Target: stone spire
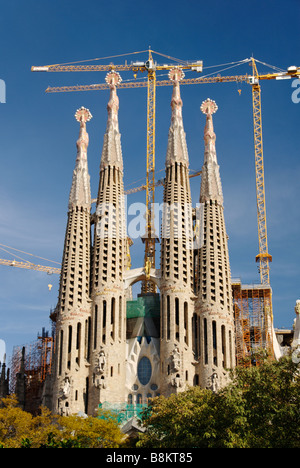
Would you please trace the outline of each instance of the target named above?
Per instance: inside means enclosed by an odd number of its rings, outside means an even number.
[[[87,156],[87,150],[89,139],[86,130],[86,123],[92,117],[88,109],[82,107],[75,113],[75,118],[80,124],[80,130],[77,142],[77,155],[70,193],[68,214],[62,263],[58,303],[56,309],[56,345],[53,378],[53,411],[65,415],[81,411],[85,412],[87,408],[85,399],[87,384],[88,369],[86,363],[88,356],[88,349],[85,337],[88,332],[91,310],[91,303],[89,295],[90,279],[91,221],[90,216],[91,207],[90,178],[88,173]]]
[[[173,92],[171,102],[172,114],[171,119],[171,123],[169,131],[167,152],[166,159],[166,166],[172,165],[176,162],[185,164],[188,166],[189,161],[186,140],[186,136],[184,130],[182,116],[182,100],[180,94],[180,87],[179,83],[181,79],[183,79],[184,75],[183,71],[179,69],[174,69],[169,71],[169,77],[173,84]]]
[[[108,115],[106,132],[104,136],[104,141],[100,169],[102,169],[108,165],[117,166],[121,170],[123,170],[123,165],[121,145],[121,136],[119,132],[118,114],[119,106],[119,99],[116,91],[116,87],[122,80],[118,72],[112,71],[107,74],[106,81],[110,88],[110,98],[107,107]]]
[[[203,203],[208,200],[216,200],[219,204],[223,205],[223,195],[218,163],[217,162],[216,148],[215,144],[216,140],[216,136],[214,131],[212,115],[217,111],[218,107],[215,102],[210,99],[208,99],[202,103],[201,108],[202,112],[206,115],[206,123],[204,133],[205,150],[204,155],[204,164],[202,170],[202,174],[200,198],[200,202]]]
[[[223,199],[219,169],[216,153],[215,142],[216,138],[213,128],[212,115],[217,109],[217,104],[208,98],[201,106],[201,110],[206,116],[206,123],[204,132],[205,148],[200,195],[200,201],[203,205],[203,242],[195,256],[196,288],[198,296],[195,305],[195,314],[193,322],[195,332],[193,338],[193,346],[196,362],[197,380],[203,388],[209,388],[215,391],[227,383],[227,369],[235,366],[235,342],[230,269],[227,237],[224,218]]]
[[[76,144],[77,146],[77,155],[75,167],[73,174],[72,186],[71,187],[69,199],[69,209],[77,205],[84,206],[90,208],[91,202],[90,181],[90,177],[88,172],[87,151],[89,141],[89,137],[86,128],[86,122],[91,120],[92,116],[88,109],[82,107],[76,111],[75,119],[80,123],[80,128],[79,137]]]
[[[127,242],[125,216],[125,207],[123,181],[123,165],[121,145],[121,140],[118,123],[118,114],[119,102],[116,92],[116,86],[121,79],[118,73],[112,71],[107,74],[106,80],[110,87],[110,97],[107,108],[108,114],[107,126],[105,134],[100,166],[100,174],[95,223],[92,269],[91,294],[92,301],[92,312],[90,342],[91,353],[89,405],[91,413],[102,401],[110,401],[117,402],[125,398],[126,310],[126,297],[123,277],[127,264]],[[120,389],[124,389],[124,396],[120,398]]]
[[[166,170],[162,224],[161,257],[161,281],[160,285],[161,299],[161,387],[159,391],[165,395],[182,391],[186,385],[192,385],[194,373],[192,348],[191,323],[193,304],[193,279],[192,222],[191,199],[188,166],[188,154],[182,118],[182,101],[180,95],[179,81],[183,76],[182,70],[174,69],[170,71],[169,77],[173,82],[173,92],[171,104],[172,112],[166,159]]]

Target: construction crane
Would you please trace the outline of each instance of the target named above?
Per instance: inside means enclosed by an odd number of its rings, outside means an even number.
[[[127,83],[119,84],[117,88],[132,87],[140,84],[147,86],[147,143],[146,166],[146,183],[145,187],[146,193],[146,211],[145,215],[146,221],[146,232],[142,239],[145,245],[144,267],[146,274],[146,279],[142,284],[142,293],[145,294],[157,291],[154,283],[149,281],[151,268],[155,268],[155,245],[158,241],[158,237],[155,232],[152,208],[155,201],[155,141],[156,87],[157,82],[156,75],[156,71],[169,71],[174,68],[174,64],[170,64],[158,65],[153,59],[152,53],[155,53],[149,48],[147,62],[137,61],[131,64],[119,65],[66,65],[32,66],[31,71],[62,72],[87,71],[130,71],[134,72],[136,78],[136,72],[147,72],[147,83]],[[201,60],[191,63],[181,61],[177,67],[202,73],[203,63]],[[70,89],[65,88],[58,91],[70,91]],[[53,92],[53,89],[48,88],[47,92]],[[77,91],[80,89],[72,89],[72,91]],[[106,87],[100,89],[106,89]]]
[[[48,274],[59,274],[61,273],[61,269],[59,268],[47,266],[40,265],[29,262],[21,262],[13,260],[1,259],[0,260],[0,264],[4,265],[9,266],[20,268],[35,270],[45,272]]]
[[[252,57],[235,63],[241,64],[250,63],[252,67],[252,74],[224,76],[219,75],[184,79],[180,80],[180,85],[220,83],[230,82],[243,83],[251,84],[252,90],[255,160],[256,188],[259,247],[259,253],[256,257],[256,261],[260,264],[259,272],[262,285],[270,285],[269,268],[272,257],[268,251],[266,214],[264,172],[261,105],[261,93],[260,80],[278,80],[296,78],[300,77],[300,67],[292,66],[285,71],[263,74],[258,73],[256,62],[262,63]],[[67,64],[32,67],[32,71],[55,72],[96,71],[102,71],[114,69],[118,71],[148,71],[148,82],[129,81],[120,83],[118,88],[127,88],[148,87],[147,140],[147,180],[146,184],[147,196],[147,206],[154,194],[155,144],[155,87],[172,85],[171,80],[156,80],[156,70],[170,70],[175,65],[167,65],[159,66],[153,61],[152,54],[157,52],[149,50],[149,57],[147,62],[136,62],[129,65],[71,65]],[[99,84],[53,87],[47,87],[46,93],[101,90],[108,89],[108,84]],[[177,67],[198,71],[203,71],[203,65],[200,60],[192,64],[181,62]],[[151,211],[148,207],[148,221],[151,220]],[[151,222],[147,222],[147,227],[151,233]],[[147,260],[147,244],[146,246],[145,263]]]
[[[146,190],[146,186],[147,187],[144,183],[144,185],[130,189],[124,191],[124,194],[127,195],[139,192],[140,191]],[[164,186],[165,182],[165,178],[161,178],[163,179],[160,179],[156,182],[154,184],[155,187],[160,186]],[[201,175],[202,171],[196,171],[196,172],[189,174],[189,178],[193,178],[198,176]]]
[[[15,253],[16,252],[38,258],[42,259],[55,264],[60,265],[59,263],[30,253],[26,252],[20,250],[6,245],[0,244],[0,249],[9,254],[15,257],[13,260],[9,259],[0,259],[0,264],[2,265],[20,268],[34,270],[38,271],[45,272],[50,275],[53,274],[61,274],[61,268],[59,267],[41,265],[30,262],[21,257]],[[20,261],[16,261],[15,258],[19,258]],[[50,285],[48,285],[50,290],[51,290]],[[12,249],[14,252],[11,252]]]

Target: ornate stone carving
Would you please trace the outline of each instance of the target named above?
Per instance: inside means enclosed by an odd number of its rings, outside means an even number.
[[[62,389],[61,390],[62,396],[63,398],[67,398],[69,396],[70,392],[71,382],[70,384],[70,379],[67,375],[64,380]]]
[[[213,371],[213,372],[210,377],[209,377],[207,381],[207,385],[206,388],[212,390],[213,392],[217,392],[220,386],[219,379],[219,377],[216,371]]]
[[[181,366],[181,362],[180,353],[178,346],[175,344],[172,352],[170,357],[171,363],[171,367],[170,369],[171,373],[174,373],[179,371]]]
[[[105,369],[106,361],[106,356],[103,348],[101,346],[97,360],[97,364],[95,370],[96,373],[99,374],[103,374]]]
[[[178,388],[183,386],[183,384],[179,374],[175,374],[177,375],[172,379],[171,384],[174,387]]]

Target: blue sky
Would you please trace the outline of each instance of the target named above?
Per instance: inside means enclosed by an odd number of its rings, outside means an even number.
[[[300,0],[255,0],[248,2],[233,0],[186,0],[123,1],[33,0],[0,0],[0,78],[6,83],[6,103],[0,103],[1,160],[0,183],[0,243],[55,261],[61,261],[66,221],[68,196],[75,162],[78,125],[74,118],[75,111],[82,106],[89,108],[94,117],[88,125],[90,140],[88,155],[93,197],[97,192],[99,166],[106,121],[107,92],[44,94],[47,86],[56,86],[104,82],[105,73],[31,73],[30,66],[70,62],[147,50],[149,46],[155,51],[184,60],[203,60],[205,67],[234,62],[253,56],[261,61],[285,69],[291,65],[300,66],[299,40]],[[214,118],[218,159],[220,166],[225,202],[225,217],[228,234],[232,275],[240,277],[244,283],[260,282],[255,257],[258,251],[251,88],[247,83],[182,86],[183,112],[191,169],[200,170],[203,162],[203,134],[205,119],[199,108],[203,100],[209,97],[217,102],[219,109]],[[300,227],[299,140],[300,106],[292,101],[292,81],[262,81],[263,130],[269,251],[274,256],[270,274],[273,291],[274,321],[277,327],[293,325],[295,300],[300,297]],[[0,339],[5,341],[9,355],[13,346],[33,341],[43,326],[49,329],[49,310],[56,305],[59,279],[57,275],[0,266]],[[146,152],[146,89],[119,90],[120,107],[119,119],[125,168],[125,186],[142,184],[145,176]],[[171,87],[157,88],[156,158],[157,178],[163,177],[170,113]],[[142,266],[143,247],[137,239],[132,249],[133,267]],[[193,204],[199,200],[200,178],[191,179]],[[224,72],[224,74],[244,74],[252,72],[248,64]],[[115,63],[148,58],[146,54],[116,58]],[[144,201],[144,192],[140,192],[127,202]],[[0,258],[11,258],[5,252],[0,250]],[[154,56],[159,63],[167,63],[166,59]],[[132,79],[132,74],[122,74],[123,79]],[[30,258],[37,263],[49,264],[43,260]],[[264,73],[267,68],[259,64],[259,72]],[[158,202],[162,196],[161,189],[156,192]],[[204,68],[204,75],[216,69]],[[31,260],[23,254],[16,252],[19,256]],[[53,284],[50,292],[47,284]]]

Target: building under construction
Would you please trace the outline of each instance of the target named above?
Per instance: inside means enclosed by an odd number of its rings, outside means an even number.
[[[46,405],[47,401],[46,387],[45,383],[47,378],[51,375],[53,355],[54,335],[43,329],[41,334],[38,335],[37,340],[29,344],[22,346],[14,346],[10,366],[10,377],[7,389],[11,393],[16,394],[21,408],[33,414],[37,413],[42,403]]]
[[[130,240],[127,234],[123,180],[123,158],[118,118],[119,102],[117,91],[122,82],[117,67],[110,67],[105,81],[110,94],[107,106],[107,122],[102,149],[96,208],[93,212],[88,165],[88,140],[87,125],[92,117],[91,112],[82,106],[74,115],[79,125],[79,135],[68,206],[68,213],[57,306],[51,317],[55,325],[55,337],[41,336],[31,350],[19,349],[14,354],[12,366],[12,387],[24,393],[24,408],[32,411],[41,400],[54,412],[64,415],[75,413],[95,414],[99,407],[119,409],[129,416],[155,396],[176,394],[194,385],[216,391],[228,383],[230,370],[237,365],[259,365],[259,351],[264,350],[272,357],[277,354],[272,312],[272,295],[269,278],[269,264],[271,257],[268,252],[265,215],[259,78],[254,60],[252,79],[246,79],[252,86],[253,96],[256,169],[260,252],[261,285],[245,285],[231,278],[222,186],[217,156],[213,117],[219,108],[213,100],[207,99],[202,103],[204,143],[204,155],[198,154],[202,167],[198,209],[192,209],[188,151],[183,122],[180,87],[184,80],[183,69],[201,71],[201,62],[177,66],[157,66],[149,51],[149,61],[129,68],[148,72],[147,169],[145,231],[143,238],[145,252],[140,268],[130,269]],[[154,186],[154,143],[156,73],[158,69],[169,71],[169,82],[172,86],[170,123],[166,156],[161,234],[156,233],[153,218]],[[141,294],[133,301],[130,290],[136,282],[141,282]],[[158,241],[160,252],[160,268],[154,263]],[[52,71],[67,71],[65,66]]]

